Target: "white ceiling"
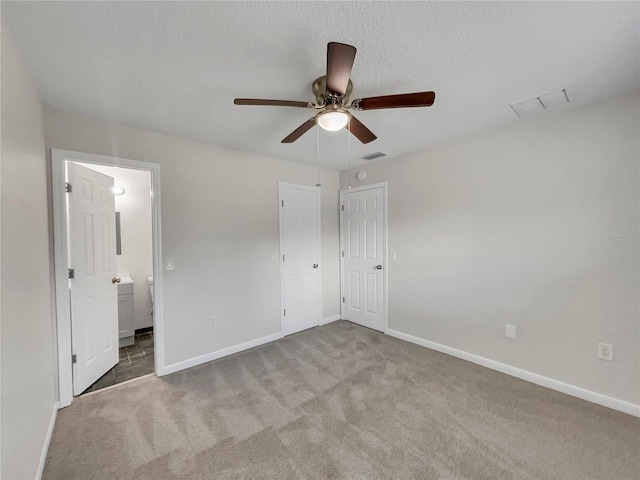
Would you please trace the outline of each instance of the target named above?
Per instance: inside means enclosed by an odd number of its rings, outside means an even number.
[[[352,75],[354,90],[352,98],[430,90],[437,92],[434,107],[356,112],[356,116],[378,135],[378,140],[364,146],[352,137],[351,148],[352,167],[366,163],[358,157],[380,150],[392,157],[479,131],[520,121],[508,104],[568,84],[572,107],[636,90],[640,87],[640,2],[122,2],[0,2],[4,26],[9,25],[31,71],[44,102],[55,109],[79,113],[132,126],[294,161],[316,165],[318,148],[315,128],[292,145],[279,142],[315,112],[298,108],[234,106],[233,98],[244,97],[312,101],[311,82],[326,72],[326,45],[330,40],[352,44],[358,49]],[[347,168],[347,136],[344,131],[336,133],[320,132],[321,165],[338,170]]]

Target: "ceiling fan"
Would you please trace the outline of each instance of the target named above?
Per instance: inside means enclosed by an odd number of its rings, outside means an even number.
[[[282,143],[293,143],[317,123],[321,128],[331,131],[336,131],[346,127],[354,136],[364,144],[370,143],[378,137],[347,110],[351,109],[358,111],[392,108],[417,107],[428,107],[434,103],[435,95],[434,91],[372,97],[356,99],[349,104],[349,98],[353,88],[350,76],[356,53],[356,48],[350,45],[334,42],[329,42],[327,48],[327,66],[326,75],[315,80],[312,85],[312,90],[317,102],[239,98],[234,99],[235,105],[275,106],[294,107],[316,109],[317,113],[282,140]]]

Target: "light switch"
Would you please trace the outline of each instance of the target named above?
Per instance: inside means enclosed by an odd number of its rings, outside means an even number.
[[[272,250],[272,261],[277,262],[279,259],[279,252],[274,250],[273,252]]]
[[[510,325],[506,325],[506,337],[510,339],[516,339],[516,326]]]
[[[165,261],[165,270],[169,271],[174,270],[174,258],[172,257],[167,257]]]

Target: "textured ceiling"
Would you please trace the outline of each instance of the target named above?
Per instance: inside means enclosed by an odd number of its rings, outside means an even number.
[[[148,2],[1,2],[3,26],[9,26],[31,71],[44,102],[53,108],[237,149],[315,165],[318,151],[316,128],[291,145],[279,142],[315,112],[297,108],[233,106],[233,97],[246,97],[314,101],[310,83],[326,71],[326,43],[335,41],[352,44],[358,49],[352,75],[354,90],[352,98],[429,90],[437,92],[434,107],[357,112],[356,116],[378,135],[378,140],[364,146],[352,137],[351,148],[352,167],[366,163],[358,158],[376,151],[386,152],[390,158],[471,133],[520,121],[508,104],[568,84],[573,107],[640,88],[640,2]],[[338,170],[347,169],[348,145],[346,132],[320,132],[321,165]]]

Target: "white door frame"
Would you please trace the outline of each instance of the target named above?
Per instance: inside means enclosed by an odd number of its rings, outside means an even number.
[[[345,194],[374,189],[379,188],[383,188],[383,220],[384,224],[383,233],[383,241],[384,263],[383,279],[384,283],[383,288],[383,306],[382,310],[384,315],[383,328],[383,333],[386,333],[388,329],[388,271],[389,259],[387,243],[388,231],[387,211],[388,213],[387,200],[388,196],[387,194],[388,182],[382,182],[363,186],[340,190],[340,296],[340,309],[341,317],[344,318],[344,304],[342,300],[345,296],[344,267],[344,236],[343,219],[344,197]]]
[[[317,255],[319,267],[318,270],[318,325],[320,325],[322,318],[322,269],[321,246],[321,187],[317,186],[310,186],[279,182],[279,199],[278,203],[279,219],[279,240],[281,235],[282,215],[283,211],[281,206],[283,201],[282,192],[282,188],[291,188],[315,192],[316,193],[317,217]],[[281,322],[281,335],[284,335],[284,293],[283,289],[284,281],[284,268],[282,258],[283,254],[282,249],[283,247],[281,243],[279,246],[279,259],[281,278],[281,306],[280,310]]]
[[[59,398],[60,408],[70,405],[73,400],[71,322],[68,269],[67,212],[65,194],[65,161],[71,161],[110,166],[119,166],[127,168],[150,171],[151,175],[152,235],[153,274],[154,280],[154,313],[153,320],[155,351],[155,372],[157,376],[165,375],[164,353],[163,294],[161,235],[160,184],[160,164],[57,149],[51,149],[53,212],[55,291]]]

